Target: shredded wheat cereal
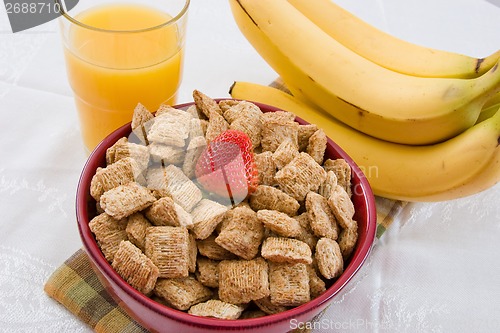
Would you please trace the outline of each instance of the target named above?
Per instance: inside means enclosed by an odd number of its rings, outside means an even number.
[[[269,237],[262,243],[261,256],[273,262],[288,263],[299,263],[312,264],[312,253],[310,247],[305,243],[296,239],[279,237]]]
[[[189,266],[190,262],[189,257],[190,250],[189,245],[189,234],[187,229],[183,227],[156,226],[147,228],[146,232],[145,253],[153,262],[158,268],[160,272],[160,277],[165,278],[174,278],[187,277],[189,273]]]
[[[325,133],[315,125],[298,125],[292,113],[284,111],[263,113],[257,105],[247,101],[225,100],[218,102],[198,91],[193,91],[195,103],[185,111],[162,104],[154,115],[138,103],[132,121],[133,136],[120,139],[106,151],[106,167],[97,169],[91,185],[91,194],[96,200],[96,210],[101,213],[90,221],[89,225],[103,254],[119,274],[135,288],[160,303],[195,315],[223,319],[254,318],[285,311],[320,295],[327,289],[326,281],[336,279],[343,271],[345,262],[351,257],[357,243],[358,233],[351,196],[351,168],[344,159],[328,159],[324,162],[327,140]],[[240,204],[227,207],[206,191],[202,191],[195,174],[196,164],[208,142],[227,129],[238,129],[251,138],[259,182],[256,191]]]
[[[234,304],[241,304],[265,297],[269,295],[268,270],[268,263],[262,258],[250,260],[239,260],[223,261],[219,263],[219,296],[222,301],[228,302]]]
[[[269,273],[270,297],[271,303],[280,306],[297,306],[310,301],[309,277],[307,270],[306,265],[302,263],[296,263],[294,264],[270,262]]]
[[[136,213],[128,217],[128,223],[127,221],[126,231],[129,241],[139,248],[144,252],[145,246],[146,229],[151,226],[152,226],[150,222],[146,219],[142,213]]]
[[[207,302],[201,303],[195,305],[190,308],[188,313],[198,316],[210,317],[222,319],[238,319],[244,310],[243,306],[236,305],[218,300],[208,300]]]
[[[315,257],[317,261],[318,267],[320,272],[324,278],[329,279],[335,278],[339,276],[343,271],[343,260],[340,248],[338,243],[334,240],[325,237],[320,239],[317,243],[316,248]]]
[[[154,293],[172,307],[179,310],[188,310],[191,306],[206,301],[212,297],[212,293],[210,289],[204,286],[194,278],[190,276],[184,278],[168,279],[158,279],[154,289]]]
[[[264,227],[253,210],[247,207],[238,207],[233,209],[226,225],[215,240],[216,243],[227,250],[247,260],[253,259],[258,253],[264,234]]]
[[[312,191],[316,192],[319,188],[326,178],[326,172],[311,156],[306,153],[302,152],[283,168],[276,173],[275,179],[281,190],[288,194],[299,201],[303,201],[308,192]]]
[[[147,295],[151,293],[156,283],[159,273],[158,269],[148,257],[144,255],[140,249],[128,241],[121,241],[113,260],[112,266],[121,277],[125,280],[133,287],[142,293]]]

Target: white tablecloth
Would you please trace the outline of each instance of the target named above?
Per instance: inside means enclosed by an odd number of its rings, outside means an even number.
[[[90,330],[63,308],[43,293],[43,284],[54,269],[81,247],[75,220],[75,192],[80,172],[87,157],[81,142],[75,109],[66,77],[61,46],[56,23],[52,22],[22,33],[12,34],[4,8],[0,10],[0,323],[0,332],[86,332]],[[340,294],[318,325],[316,332],[327,332],[337,329],[342,332],[497,332],[500,325],[500,209],[499,205],[500,185],[475,196],[450,202],[408,205],[402,214],[377,243],[367,263],[355,278]],[[485,56],[500,48],[500,9],[485,0],[355,0],[336,1],[378,27],[413,42],[475,56]],[[229,97],[228,90],[234,80],[244,80],[264,84],[270,83],[277,75],[256,53],[240,33],[232,18],[227,0],[191,0],[184,78],[178,102],[190,102],[192,89],[198,89],[213,97]]]

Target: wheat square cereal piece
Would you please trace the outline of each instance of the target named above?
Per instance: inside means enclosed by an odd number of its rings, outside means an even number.
[[[268,263],[262,258],[257,258],[250,260],[224,260],[219,263],[219,298],[223,301],[235,304],[241,304],[265,297],[269,295]]]
[[[96,173],[92,178],[90,188],[90,195],[98,202],[102,194],[118,186],[123,185],[136,180],[141,172],[140,167],[134,159],[127,157],[129,158],[124,158],[104,168],[99,168]]]
[[[318,193],[327,199],[332,195],[334,190],[338,183],[337,177],[335,173],[331,170],[327,172],[327,174],[326,179],[320,187],[318,191]]]
[[[260,245],[264,236],[264,227],[257,217],[257,214],[250,208],[242,206],[243,207],[237,207],[232,210],[226,226],[221,231],[214,241],[222,247],[244,259],[248,260],[252,259],[258,254]]]
[[[228,209],[226,206],[222,205],[217,202],[207,199],[202,199],[198,204],[192,211],[193,223],[193,231],[197,239],[205,239],[210,236],[217,226],[222,220],[225,213]]]
[[[310,226],[310,221],[309,216],[307,212],[304,212],[299,215],[294,216],[294,217],[299,223],[301,227],[310,232],[312,232],[312,230]]]
[[[185,141],[188,137],[190,128],[191,115],[185,111],[174,109],[155,117],[154,121],[147,135],[148,141],[151,143],[160,143],[168,146],[183,147],[185,146]]]
[[[332,171],[336,174],[338,181],[338,185],[342,186],[347,193],[350,198],[352,196],[351,183],[351,179],[352,171],[350,166],[345,159],[337,159],[333,160],[328,158],[323,165],[326,171]]]
[[[261,253],[262,257],[272,262],[291,263],[299,263],[312,264],[312,253],[310,247],[305,243],[296,239],[280,237],[267,237],[262,244]]]
[[[202,198],[202,193],[195,183],[190,180],[182,171],[180,168],[174,165],[170,165],[165,168],[165,173],[166,187],[171,196],[174,200],[179,205],[188,212],[191,212],[193,210],[194,206],[198,204]]]
[[[246,101],[234,101],[230,106],[228,105],[224,107],[223,111],[223,115],[227,122],[231,124],[238,119],[243,118],[248,115],[251,115],[252,118],[256,118],[260,119],[263,114],[259,107],[253,103]]]
[[[301,232],[299,236],[295,237],[295,238],[308,244],[312,251],[313,250],[314,250],[318,239],[313,233],[312,229],[311,229],[309,216],[307,212],[305,212],[301,214],[293,217],[293,218],[297,220],[301,227]]]
[[[353,228],[356,223],[353,219],[354,214],[355,210],[354,206],[349,196],[341,185],[337,185],[334,190],[332,194],[329,198],[327,202],[338,222],[342,228]]]
[[[160,273],[159,276],[163,278],[176,278],[189,276],[189,254],[190,250],[189,243],[189,234],[187,229],[183,227],[159,226],[148,227],[146,231],[145,254],[149,257],[158,268]]]
[[[301,233],[297,236],[293,238],[295,238],[305,243],[309,246],[311,250],[314,250],[318,239],[312,232],[303,227],[301,227]]]
[[[200,282],[205,286],[212,288],[218,288],[219,284],[219,276],[218,267],[219,261],[214,260],[202,257],[198,257],[197,262],[196,278]]]
[[[308,124],[304,125],[300,125],[298,131],[298,141],[299,151],[304,152],[306,151],[309,144],[309,139],[318,129],[317,125],[313,124]]]
[[[183,161],[184,161],[185,149],[181,147],[168,146],[163,144],[157,143],[151,143],[148,147],[151,158],[154,162],[161,162],[165,165],[173,164],[178,165],[182,165]]]
[[[188,243],[188,269],[189,273],[194,273],[196,270],[197,257],[198,253],[197,244],[194,236],[190,233],[189,232]]]
[[[170,196],[167,187],[167,180],[165,174],[165,168],[162,166],[158,167],[152,166],[146,170],[146,187],[152,191],[153,195],[159,199],[160,197]]]
[[[154,122],[154,116],[145,106],[140,103],[138,103],[134,110],[132,118],[131,127],[132,130],[128,138],[132,141],[140,144],[147,145],[149,144],[147,137],[148,132]]]
[[[267,151],[259,154],[255,154],[254,157],[255,164],[258,171],[259,180],[259,184],[263,185],[267,185],[271,186],[275,184],[274,177],[276,173],[276,166],[275,162],[273,158],[273,152]]]
[[[327,145],[327,137],[325,133],[322,129],[319,129],[310,137],[308,146],[306,151],[319,165],[323,164],[324,157]]]
[[[204,137],[205,136],[208,125],[208,121],[203,119],[193,118],[190,122],[190,129],[188,137],[190,141],[191,140],[196,137],[200,136]]]
[[[152,226],[150,222],[145,218],[143,214],[138,212],[128,217],[128,222],[126,227],[126,231],[129,241],[140,249],[144,252],[145,248],[145,244],[146,230],[148,227]]]
[[[269,273],[270,299],[272,304],[280,306],[298,306],[307,302],[310,300],[310,296],[309,277],[306,265],[302,263],[296,263],[294,264],[269,262]]]
[[[283,141],[289,140],[298,147],[298,130],[299,124],[292,120],[285,120],[285,118],[275,118],[265,117],[272,113],[270,112],[263,115],[261,146],[263,151],[270,151],[274,152]]]
[[[321,237],[327,237],[335,240],[337,239],[339,230],[336,219],[330,207],[326,198],[319,194],[314,192],[309,192],[306,197],[305,204],[309,219],[311,229],[316,236]]]
[[[117,161],[115,155],[117,147],[125,144],[128,143],[128,139],[126,137],[122,137],[117,141],[110,147],[106,150],[106,165],[109,165]]]
[[[292,140],[287,139],[280,144],[277,148],[273,155],[273,159],[277,168],[280,169],[282,168],[290,162],[296,157],[297,157],[299,153],[297,145],[291,141]]]
[[[173,199],[169,197],[162,197],[156,201],[149,207],[145,211],[146,217],[150,220],[153,225],[158,226],[180,226],[179,220]]]
[[[140,127],[141,126],[143,126],[154,118],[154,116],[145,106],[140,103],[138,103],[134,110],[131,125],[132,130],[134,130]]]
[[[356,222],[353,227],[344,229],[341,231],[338,239],[338,243],[341,251],[344,262],[350,257],[356,245],[358,237],[358,228]]]
[[[193,306],[189,309],[188,313],[197,316],[209,317],[228,320],[234,320],[239,318],[243,311],[245,307],[238,305],[232,304],[218,300],[211,299],[206,302],[197,304]]]
[[[326,287],[325,283],[317,274],[315,269],[312,264],[310,265],[306,265],[307,270],[309,278],[309,286],[311,299],[317,297],[326,291]]]
[[[216,236],[213,234],[205,239],[197,241],[198,250],[200,254],[208,258],[215,260],[227,260],[236,259],[237,257],[236,255],[230,252],[219,245],[215,242]]]
[[[220,100],[218,104],[221,109],[223,113],[232,107],[242,102],[243,101],[240,101],[232,99],[222,99],[224,100]]]
[[[232,219],[233,209],[231,208],[232,209],[228,209],[224,215],[224,216],[221,221],[217,226],[215,230],[216,235],[217,234],[220,234],[224,228],[228,225],[231,219]],[[240,204],[233,208],[239,207],[241,206],[241,202]],[[245,206],[249,208],[251,207],[247,206]]]
[[[154,289],[154,293],[172,307],[176,309],[184,311],[196,304],[206,301],[211,298],[212,294],[211,290],[203,285],[194,278],[190,276],[184,278],[158,279],[158,280]]]
[[[144,187],[135,182],[130,182],[130,183],[116,187],[104,193],[100,198],[100,205],[107,214],[117,219],[121,219],[129,216],[150,206],[156,199],[147,188]]]
[[[338,243],[334,240],[325,237],[318,240],[316,247],[315,258],[317,261],[318,268],[322,276],[327,279],[331,279],[339,277],[343,271],[343,259],[341,251]]]
[[[93,218],[89,223],[89,227],[95,237],[101,251],[108,262],[112,262],[112,261],[121,241],[129,239],[126,232],[127,223],[127,219],[118,220],[105,213],[103,213]]]
[[[316,192],[319,188],[326,178],[326,172],[309,154],[302,152],[288,164],[276,173],[275,179],[281,190],[288,194],[299,201],[303,201],[308,192],[312,191]]]
[[[302,231],[302,229],[298,221],[284,213],[274,210],[259,210],[256,215],[259,221],[266,227],[278,235],[285,237],[296,237],[300,235]]]
[[[280,305],[276,305],[271,302],[271,300],[270,296],[269,296],[256,300],[253,301],[261,311],[267,314],[274,314],[283,312],[289,309],[288,307]]]
[[[192,138],[188,145],[184,161],[182,166],[182,170],[187,177],[191,179],[195,177],[195,170],[197,162],[199,158],[205,149],[207,145],[206,139],[202,136],[199,136]]]
[[[143,254],[141,250],[129,241],[121,241],[112,263],[113,268],[121,277],[135,289],[142,293],[147,295],[151,293],[156,283],[159,273],[158,269],[148,257]]]
[[[207,118],[200,110],[199,112],[195,104],[194,104],[190,106],[185,110],[193,117],[191,118],[202,120],[206,120]]]
[[[246,101],[242,101],[224,112],[224,117],[230,125],[230,129],[242,131],[248,135],[251,140],[254,149],[260,145],[262,126],[262,116],[263,114],[259,107],[252,103]]]
[[[144,170],[148,165],[150,158],[148,147],[141,144],[137,144],[132,142],[128,142],[127,138],[124,137],[119,140],[112,146],[106,150],[106,157],[107,165],[112,164],[118,161],[129,157],[133,159],[137,162],[140,171]]]
[[[250,196],[249,203],[251,208],[256,211],[263,209],[276,210],[285,213],[290,216],[296,215],[300,207],[300,205],[297,200],[280,190],[274,187],[265,185],[259,185],[254,193]]]
[[[170,112],[176,110],[173,106],[166,104],[161,104],[158,109],[157,109],[155,113],[155,117],[158,117],[162,115]]]
[[[214,112],[220,115],[222,115],[222,111],[217,102],[203,93],[197,90],[193,90],[193,96],[194,102],[198,110],[199,111],[205,115],[209,120],[212,116],[213,111]]]
[[[174,203],[174,205],[177,215],[180,226],[187,227],[185,228],[191,229],[193,226],[193,220],[191,214],[186,211],[183,207],[176,203]]]
[[[247,134],[251,141],[253,150],[260,145],[261,137],[262,123],[259,115],[255,116],[249,114],[239,118],[234,121],[230,124],[229,128],[233,130],[237,130]]]
[[[276,121],[279,122],[293,122],[295,119],[295,115],[291,112],[279,110],[278,111],[272,112],[267,112],[263,114],[263,121],[268,122]]]
[[[225,131],[229,129],[229,125],[225,119],[219,114],[217,112],[213,112],[211,116],[210,117],[206,132],[205,139],[206,137],[207,142],[211,142],[212,141],[220,134]]]

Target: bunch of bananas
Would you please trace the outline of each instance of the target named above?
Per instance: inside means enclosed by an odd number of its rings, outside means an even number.
[[[270,87],[244,82],[235,82],[230,91],[232,97],[269,104],[293,112],[305,120],[321,126],[330,138],[340,145],[364,171],[375,193],[386,198],[413,201],[442,201],[470,195],[488,188],[500,181],[500,51],[481,59],[422,47],[400,40],[369,25],[328,0],[229,0],[234,18],[241,31],[257,51],[280,76],[291,91],[291,95]]]

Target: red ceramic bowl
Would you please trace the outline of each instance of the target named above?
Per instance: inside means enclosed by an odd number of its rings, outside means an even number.
[[[343,274],[320,296],[302,305],[281,313],[253,319],[225,320],[194,316],[168,307],[156,302],[137,291],[128,284],[114,271],[101,252],[88,225],[90,220],[96,215],[94,199],[90,195],[90,186],[91,180],[98,167],[105,166],[105,158],[106,150],[122,137],[130,135],[131,129],[129,123],[113,132],[97,146],[90,156],[83,170],[78,186],[76,200],[76,210],[78,227],[83,244],[95,271],[100,279],[117,303],[126,310],[129,315],[146,328],[153,332],[178,332],[203,333],[211,331],[226,332],[232,331],[271,332],[287,332],[301,323],[309,322],[331,303],[336,294],[347,284],[358,271],[369,254],[374,240],[376,229],[376,211],[374,197],[367,180],[362,172],[349,156],[337,145],[328,138],[326,158],[343,158],[349,163],[352,169],[353,202],[356,210],[354,218],[358,223],[359,238],[356,248],[346,266]],[[278,110],[271,106],[255,103],[265,112],[270,112]],[[184,108],[194,104],[189,103],[176,106]],[[302,119],[296,118],[299,123],[306,124]]]

